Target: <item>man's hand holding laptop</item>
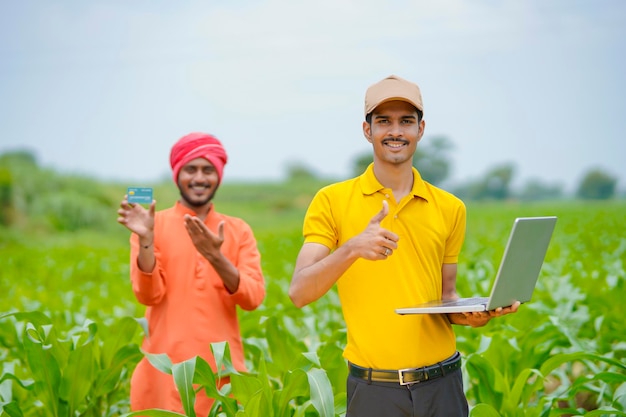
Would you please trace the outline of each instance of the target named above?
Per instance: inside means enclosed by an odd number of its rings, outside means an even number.
[[[479,311],[459,313],[447,313],[448,318],[451,323],[462,325],[468,325],[475,328],[484,326],[493,318],[517,312],[518,309],[521,303],[517,301],[510,306],[504,307],[499,307],[495,309],[486,311]]]

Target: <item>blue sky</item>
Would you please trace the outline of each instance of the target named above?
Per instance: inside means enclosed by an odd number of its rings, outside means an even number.
[[[600,168],[620,179],[619,187],[626,190],[626,116],[626,2],[620,0],[420,1],[323,0],[302,2],[290,0],[248,1],[50,1],[0,2],[0,152],[25,148],[34,151],[41,164],[67,172],[77,172],[104,179],[124,180],[135,185],[169,176],[168,153],[173,142],[190,131],[207,131],[221,138],[230,156],[224,179],[281,179],[289,164],[300,163],[327,177],[348,178],[353,160],[370,149],[361,132],[363,96],[367,86],[392,73],[419,83],[424,97],[426,128],[425,141],[437,135],[447,136],[454,145],[452,182],[478,178],[497,164],[514,162],[518,184],[533,178],[573,189],[589,169]]]

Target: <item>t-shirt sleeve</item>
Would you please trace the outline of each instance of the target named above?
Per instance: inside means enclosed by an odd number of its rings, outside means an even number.
[[[327,247],[331,250],[336,249],[338,242],[338,236],[335,218],[333,216],[330,192],[328,188],[324,188],[315,195],[305,215],[303,226],[304,243],[318,243]]]
[[[447,238],[443,263],[458,263],[458,258],[464,242],[466,229],[466,208],[464,204],[461,200],[457,200],[457,203],[451,211],[451,227],[448,239]]]

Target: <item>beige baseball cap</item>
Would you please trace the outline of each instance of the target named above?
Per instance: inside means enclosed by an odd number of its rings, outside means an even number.
[[[386,78],[370,86],[367,90],[365,96],[365,115],[371,113],[376,107],[385,102],[395,100],[399,100],[407,102],[411,104],[423,113],[422,96],[418,85],[395,75],[391,75]]]

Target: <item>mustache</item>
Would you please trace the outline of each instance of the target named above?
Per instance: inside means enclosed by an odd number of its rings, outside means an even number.
[[[383,139],[382,143],[393,142],[400,142],[406,144],[410,143],[406,139],[390,137],[386,137],[388,138]]]

